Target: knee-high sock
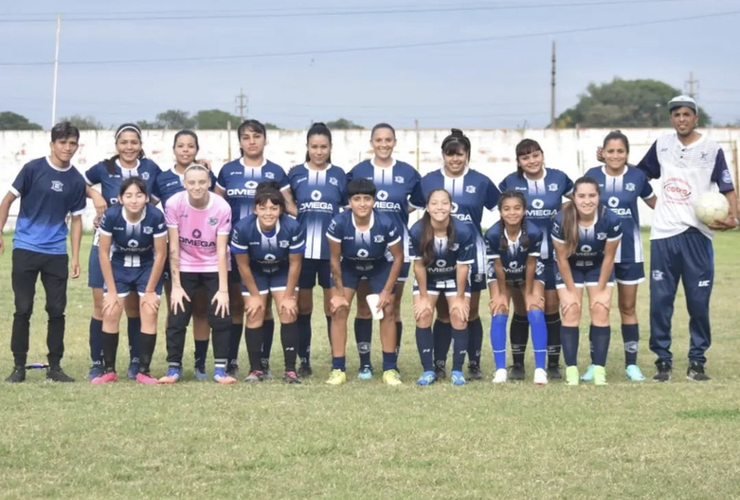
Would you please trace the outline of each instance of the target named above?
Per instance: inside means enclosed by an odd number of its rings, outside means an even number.
[[[473,320],[470,320],[468,324],[469,338],[468,349],[469,365],[471,364],[480,365],[480,360],[483,341],[483,329],[480,317]]]
[[[251,328],[247,327],[244,332],[247,349],[250,365],[250,371],[262,371],[262,357],[263,331],[261,326],[256,328]]]
[[[372,331],[372,318],[355,318],[354,324],[355,330],[355,338],[361,367],[371,365],[371,353]]]
[[[310,356],[312,335],[311,322],[311,313],[307,314],[299,314],[297,317],[297,323],[299,330],[299,345],[298,354],[301,364],[306,365],[310,365]]]
[[[129,345],[129,355],[131,363],[138,363],[140,356],[140,349],[139,342],[141,331],[141,319],[137,317],[135,318],[128,318],[127,324],[128,328],[127,329]]]
[[[590,333],[592,349],[592,364],[600,366],[605,366],[606,364],[610,340],[611,331],[609,326],[598,326],[590,325]]]
[[[93,367],[98,367],[102,366],[103,362],[102,330],[102,321],[91,317],[89,328],[89,337],[90,355]]]
[[[156,334],[148,334],[142,333],[140,337],[140,359],[139,372],[148,375],[150,371],[150,366],[156,344]]]
[[[547,327],[544,313],[540,310],[528,311],[527,316],[528,322],[531,327],[531,332],[535,363],[536,368],[545,368],[546,364],[547,348]]]
[[[529,336],[529,327],[527,317],[522,315],[514,314],[512,320],[510,327],[510,344],[512,355],[512,360],[514,364],[523,365]]]
[[[561,331],[562,348],[566,366],[576,366],[577,364],[579,337],[579,331],[578,327],[562,326]]]
[[[204,340],[194,340],[195,348],[195,356],[194,354],[195,361],[194,365],[197,368],[205,369],[205,365],[209,346],[209,338]]]
[[[460,330],[452,328],[451,331],[453,342],[453,364],[452,371],[462,371],[468,348],[469,338],[468,328]]]
[[[508,315],[502,314],[498,314],[492,317],[490,331],[490,338],[496,370],[506,368],[506,326],[508,319]]]
[[[330,316],[326,316],[327,332],[327,333],[329,344],[330,347],[332,343],[331,337],[331,333],[332,317]]]
[[[261,351],[261,356],[263,368],[266,368],[269,364],[270,355],[274,337],[275,323],[275,319],[265,319],[263,323],[263,341]]]
[[[115,371],[116,360],[119,337],[118,333],[102,332],[103,360],[105,372]]]
[[[559,312],[551,314],[546,314],[545,318],[547,329],[547,342],[548,364],[555,365],[559,364],[560,353],[561,349],[561,320]]]
[[[451,327],[451,323],[444,323],[436,319],[433,325],[434,349],[434,359],[435,363],[440,362],[443,364],[445,363],[448,355],[452,339]]]
[[[297,322],[286,324],[281,324],[281,341],[284,354],[285,366],[285,372],[291,371],[294,372],[296,369],[296,360],[299,342],[299,331]]]
[[[403,322],[399,321],[396,321],[395,326],[396,324],[396,350],[395,350],[397,357],[400,355],[401,344],[403,333]]]
[[[416,341],[421,363],[424,371],[432,371],[434,367],[433,360],[433,355],[434,341],[431,327],[423,328],[416,326]]]
[[[625,365],[628,366],[633,364],[637,364],[637,356],[639,345],[639,324],[623,324],[621,328],[625,354]]]
[[[232,324],[230,328],[229,341],[229,346],[228,355],[227,366],[232,366],[237,364],[238,358],[239,348],[240,346],[243,328],[243,324]]]
[[[382,359],[383,371],[392,370],[397,370],[397,356],[394,348],[394,351],[390,352],[382,351]]]

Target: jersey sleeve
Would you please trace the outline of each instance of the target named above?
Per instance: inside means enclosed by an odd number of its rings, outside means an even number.
[[[224,202],[224,206],[220,210],[219,221],[217,227],[217,235],[230,235],[232,226],[231,217],[231,210],[229,205]]]
[[[349,203],[347,192],[347,187],[348,181],[346,175],[342,175],[339,180],[340,196],[340,207],[348,207]]]
[[[304,253],[305,249],[305,233],[300,224],[295,223],[293,233],[290,239],[290,253]]]
[[[241,220],[234,225],[234,229],[232,233],[230,245],[232,252],[236,254],[244,254],[248,253],[248,229],[246,222],[250,218],[246,218]]]
[[[155,226],[154,238],[158,238],[163,237],[167,235],[167,229],[166,224],[165,217],[162,211],[153,206],[148,207],[155,211],[156,216],[154,224]]]
[[[501,193],[494,183],[488,178],[488,183],[486,189],[486,194],[485,207],[491,210],[497,207],[498,201]]]
[[[344,233],[342,225],[339,219],[339,215],[332,219],[329,225],[326,233],[326,237],[331,241],[341,244]]]
[[[719,192],[724,193],[734,191],[734,186],[732,181],[732,177],[727,165],[723,150],[719,148],[715,161],[715,165],[712,174],[711,180],[719,187]]]
[[[84,172],[83,176],[87,184],[91,186],[96,185],[101,183],[102,177],[101,168],[105,168],[105,163],[99,163],[94,165]]]
[[[425,199],[422,188],[422,180],[420,180],[414,187],[410,196],[409,203],[412,207],[416,209],[421,210],[425,208]]]
[[[562,217],[556,216],[552,221],[550,225],[550,235],[553,240],[559,243],[565,243],[563,232],[562,223]]]
[[[158,200],[158,201],[162,199],[161,191],[160,188],[159,179],[157,179],[153,184],[151,189],[150,198],[152,198]]]
[[[12,184],[10,191],[17,197],[23,197],[28,193],[33,183],[33,174],[32,169],[29,167],[30,163],[23,166]]]
[[[505,192],[508,188],[507,183],[508,176],[502,180],[499,184],[498,188],[501,193]]]
[[[498,232],[496,229],[496,224],[486,231],[484,237],[484,241],[486,245],[486,257],[489,259],[496,259],[500,258],[499,249]]]
[[[409,237],[408,256],[410,260],[419,260],[422,258],[419,254],[420,248],[420,244],[419,239],[417,235],[417,231],[416,226],[412,226],[411,230],[409,232]]]
[[[644,172],[649,179],[658,179],[661,175],[659,162],[657,152],[657,141],[652,144],[652,145],[646,154],[636,167]]]
[[[618,240],[622,238],[622,230],[621,223],[617,217],[610,217],[610,220],[608,221],[607,234],[607,241],[613,241]]]
[[[645,200],[652,198],[656,195],[648,179],[645,176],[642,180],[642,185],[640,193],[640,197]]]
[[[566,196],[571,195],[574,189],[574,183],[570,177],[566,174],[565,173],[563,174],[564,178],[564,185],[563,196]]]
[[[78,172],[80,182],[74,194],[74,197],[72,201],[72,206],[70,207],[70,211],[73,216],[77,216],[82,214],[85,211],[87,203],[86,190],[86,185],[81,175]]]
[[[217,178],[215,174],[211,171],[209,169],[209,175],[211,183],[209,190],[214,191],[217,184]],[[161,198],[161,197],[162,196],[158,197]]]
[[[104,235],[111,236],[112,234],[114,224],[113,223],[113,219],[111,209],[109,209],[104,212],[99,222],[99,232]]]
[[[220,170],[217,178],[216,179],[216,187],[217,187],[222,190],[225,190],[226,183],[225,178],[225,168],[223,168],[227,165],[224,165]]]
[[[384,231],[387,235],[389,240],[387,246],[390,247],[397,244],[401,241],[401,235],[400,231],[396,225],[389,217],[384,222],[385,229]]]
[[[172,228],[179,228],[179,223],[175,206],[178,203],[171,200],[165,207],[165,218],[167,227]]]
[[[476,251],[475,238],[472,232],[465,230],[458,242],[459,246],[457,256],[457,263],[467,265],[473,264],[475,257]]]

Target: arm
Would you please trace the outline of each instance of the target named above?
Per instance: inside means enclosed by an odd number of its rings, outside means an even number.
[[[9,213],[10,207],[17,197],[14,193],[8,192],[0,204],[0,255],[4,254],[4,244],[2,236],[4,229]]]
[[[570,266],[568,259],[565,255],[565,245],[553,238],[552,241],[555,252],[555,256],[558,267],[558,271],[565,286],[566,290],[570,293],[575,295],[577,293]]]
[[[183,300],[191,301],[182,287],[180,279],[179,237],[179,230],[177,226],[168,226],[169,248],[170,270],[171,284],[172,288],[170,296],[172,310],[176,315],[178,304],[184,312],[184,305]]]
[[[225,189],[220,186],[221,185],[216,184],[214,188],[214,193],[226,199],[226,193]]]
[[[506,283],[505,274],[500,258],[496,258],[491,260],[491,266],[493,266],[495,280],[488,283],[490,300],[489,305],[492,315],[499,314],[506,314],[508,311],[508,292]]]
[[[295,299],[295,290],[297,286],[301,270],[303,257],[303,251],[298,253],[291,253],[289,257],[289,269],[286,288],[284,295],[284,299]]]
[[[259,290],[257,286],[249,264],[250,261],[248,253],[236,253],[235,258],[238,267],[238,271],[241,278],[251,297],[255,297],[259,296]]]
[[[143,299],[144,305],[148,305],[156,312],[159,307],[159,298],[156,292],[156,288],[161,278],[164,268],[167,252],[167,240],[165,233],[159,237],[155,236],[154,241],[154,262],[150,276],[147,283]]]
[[[73,215],[71,219],[71,223],[70,238],[72,254],[72,268],[70,276],[73,279],[79,278],[80,270],[79,258],[82,234],[82,222],[81,215]]]
[[[647,206],[651,208],[651,209],[655,209],[655,208],[657,201],[657,195],[656,197],[655,195],[651,197],[643,200]]]
[[[330,255],[330,266],[334,283],[334,297],[344,297],[344,292],[342,280],[341,261],[341,243],[333,240],[329,239]]]
[[[387,280],[380,295],[377,308],[381,310],[389,304],[392,303],[392,299],[396,283],[400,274],[404,259],[403,252],[403,248],[400,241],[388,247],[394,260],[393,260],[390,272]]]
[[[597,289],[599,291],[604,291],[614,268],[614,262],[617,249],[620,243],[621,237],[616,239],[608,241],[605,246],[604,255],[601,267]]]
[[[107,208],[107,202],[103,197],[101,193],[94,189],[90,185],[86,185],[85,191],[86,197],[92,199],[94,207],[98,216],[102,215]]]
[[[294,217],[297,217],[298,213],[297,207],[290,187],[280,190],[284,197],[286,206],[286,213]]]
[[[101,272],[103,276],[107,291],[107,293],[104,297],[103,302],[103,316],[112,315],[115,308],[119,306],[115,281],[110,258],[110,252],[112,239],[111,235],[101,232],[99,240],[99,257]]]
[[[217,246],[218,268],[219,289],[211,301],[216,303],[215,315],[219,315],[225,318],[229,313],[228,269],[228,248],[229,234],[217,234],[217,238],[216,242]]]

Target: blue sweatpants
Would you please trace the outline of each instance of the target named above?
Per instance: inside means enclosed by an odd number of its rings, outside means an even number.
[[[672,354],[670,350],[672,338],[671,324],[679,278],[683,283],[689,316],[690,347],[688,356],[690,362],[706,363],[705,351],[710,347],[711,341],[709,305],[714,275],[713,249],[711,240],[693,227],[680,234],[664,239],[651,240],[650,323],[650,348],[657,356],[659,361],[664,361],[672,365]]]

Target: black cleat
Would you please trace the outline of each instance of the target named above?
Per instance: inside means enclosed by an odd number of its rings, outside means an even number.
[[[301,363],[297,373],[300,378],[304,378],[311,377],[313,373],[311,365],[307,364]]]
[[[562,379],[562,373],[561,368],[559,364],[549,364],[546,369],[548,380],[558,380]]]
[[[695,381],[708,381],[712,379],[709,376],[705,374],[704,365],[698,362],[691,362],[689,367],[687,371],[687,379]]]
[[[55,382],[68,383],[75,382],[75,379],[69,376],[63,371],[61,367],[57,366],[58,367],[51,367],[47,372],[46,377],[47,379]]]
[[[443,380],[447,378],[446,369],[446,362],[443,360],[439,360],[434,362],[434,371],[436,376],[436,380]]]
[[[20,383],[25,381],[26,377],[26,370],[24,366],[15,366],[12,373],[5,380],[6,382],[11,383]]]
[[[664,361],[658,361],[656,364],[657,373],[653,377],[653,381],[660,382],[666,382],[670,381],[672,368],[668,362]],[[702,374],[703,372],[703,366],[702,368]]]
[[[509,380],[516,380],[518,381],[525,380],[526,372],[523,364],[515,363],[509,367]]]
[[[232,362],[227,365],[227,367],[226,374],[231,377],[239,379],[239,367],[237,363],[236,362]]]
[[[480,369],[480,366],[476,363],[469,363],[468,368],[468,380],[483,380],[483,375]]]

